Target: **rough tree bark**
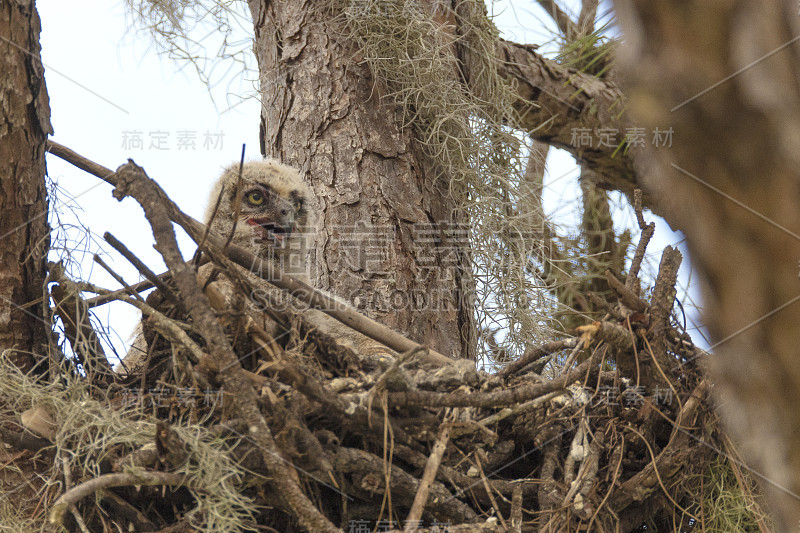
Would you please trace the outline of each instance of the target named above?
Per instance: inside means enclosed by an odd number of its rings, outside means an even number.
[[[311,275],[316,285],[339,295],[379,321],[448,356],[474,358],[476,344],[469,259],[464,253],[464,238],[445,179],[434,182],[433,172],[408,128],[403,128],[399,110],[379,97],[383,88],[374,81],[355,44],[348,41],[330,6],[300,0],[250,1],[255,30],[255,51],[261,74],[263,152],[303,169],[314,191],[320,215]]]
[[[46,200],[44,147],[47,135],[51,133],[49,101],[43,76],[39,42],[40,20],[33,1],[0,0],[0,139],[0,352],[7,350],[8,361],[24,371],[30,370],[46,353],[48,332],[41,318],[41,305],[22,306],[42,297],[45,261],[49,246],[49,231]],[[4,417],[0,450],[0,491],[6,504],[14,507],[20,515],[34,516],[37,510],[44,477],[51,466],[40,467],[35,460],[24,457],[7,443],[14,441],[9,435],[9,424]],[[32,436],[21,434],[29,443]],[[40,366],[39,370],[47,370],[47,366]]]
[[[676,132],[672,149],[653,154],[640,170],[651,195],[660,198],[668,222],[685,233],[694,265],[702,276],[705,322],[714,340],[714,354],[708,361],[725,421],[763,484],[781,531],[796,531],[800,518],[800,424],[799,305],[800,215],[798,204],[800,125],[800,23],[796,1],[735,2],[618,0],[616,4],[625,35],[633,110],[646,127],[669,122]]]
[[[39,42],[40,20],[33,1],[17,1],[1,0],[0,5],[0,70],[3,74],[0,84],[0,328],[0,350],[15,348],[13,360],[17,366],[28,371],[36,361],[35,353],[43,354],[46,343],[46,332],[41,317],[41,305],[20,307],[41,297],[45,262],[49,244],[46,191],[44,181],[45,168],[44,145],[47,135],[51,133],[49,101],[43,76]]]

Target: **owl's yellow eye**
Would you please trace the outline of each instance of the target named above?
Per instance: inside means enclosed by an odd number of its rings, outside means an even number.
[[[249,204],[254,206],[258,206],[262,205],[264,201],[264,197],[262,193],[258,191],[251,191],[245,195],[245,199]]]

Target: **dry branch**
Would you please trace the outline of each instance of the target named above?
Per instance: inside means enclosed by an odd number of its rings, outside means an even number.
[[[113,487],[131,486],[174,485],[179,485],[187,483],[186,477],[182,474],[162,472],[147,472],[138,474],[130,473],[107,474],[100,477],[91,479],[74,487],[63,494],[55,501],[50,510],[49,515],[50,524],[62,525],[64,514],[70,506],[77,504],[80,500],[96,492]]]
[[[53,264],[51,268],[51,280],[58,282],[52,286],[51,293],[55,304],[54,313],[62,320],[66,336],[70,343],[76,356],[92,379],[98,378],[102,380],[111,375],[111,369],[107,360],[98,336],[90,322],[89,307],[78,291],[76,284],[67,278],[61,265]]]
[[[408,515],[407,522],[413,524],[406,527],[406,532],[411,532],[417,528],[413,525],[421,519],[423,510],[428,499],[431,485],[436,477],[437,471],[449,440],[451,427],[449,423],[445,423],[441,428],[432,452],[427,463],[411,508]]]
[[[646,224],[643,216],[642,193],[639,188],[634,191],[634,208],[637,219],[638,226],[641,232],[641,236],[625,281],[625,286],[630,290],[634,290],[637,281],[637,277],[648,245],[655,231],[655,223],[653,222]]]
[[[631,125],[625,116],[620,117],[626,104],[623,92],[613,80],[605,80],[560,65],[543,57],[528,46],[500,40],[497,49],[501,76],[515,83],[519,99],[515,104],[520,125],[536,140],[568,151],[582,164],[593,170],[601,188],[618,190],[633,198],[634,190],[640,187],[639,178],[634,164],[640,156],[635,149],[624,155],[616,146],[601,145],[597,141],[591,146],[578,146],[575,140],[576,132],[606,128],[624,133]],[[646,195],[643,201],[648,208],[658,209]]]

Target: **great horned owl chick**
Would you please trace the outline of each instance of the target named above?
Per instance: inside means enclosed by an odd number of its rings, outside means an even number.
[[[311,203],[311,192],[298,171],[273,159],[268,158],[262,161],[248,162],[243,165],[239,184],[239,162],[229,165],[215,183],[211,190],[204,221],[219,236],[265,260],[281,271],[310,283],[306,266],[307,244],[314,221]],[[305,322],[324,334],[331,336],[360,355],[369,358],[382,358],[395,353],[316,309],[306,309],[302,311]],[[211,279],[214,274],[214,264],[206,264],[197,274],[201,286],[211,285],[226,301],[224,306],[258,316],[261,327],[273,335],[278,332],[277,324],[273,323],[252,298],[245,303],[231,281],[222,276]],[[124,373],[137,372],[143,368],[148,348],[141,324],[135,333],[135,340],[118,371]],[[288,295],[252,273],[244,272],[250,283],[259,291],[270,294],[274,301],[286,302],[290,299]]]
[[[314,221],[310,190],[297,170],[270,158],[261,161],[246,163],[242,169],[241,184],[239,188],[239,164],[234,164],[227,168],[214,185],[210,195],[205,221],[215,233],[226,238],[234,231],[231,242],[250,251],[255,255],[270,262],[283,273],[290,274],[310,284],[306,263],[307,244]],[[395,354],[391,350],[344,325],[322,312],[314,309],[304,309],[301,318],[309,325],[355,351],[358,355],[372,359]],[[247,277],[256,290],[270,295],[273,302],[288,302],[290,296],[258,277],[246,272]],[[213,284],[221,294],[228,299],[228,305],[235,308],[237,295],[228,280],[221,279]],[[277,327],[267,327],[269,320],[262,311],[261,324],[271,333],[277,333]],[[247,306],[251,313],[260,311],[257,302],[251,299]],[[206,276],[201,268],[199,275],[201,283],[205,282]]]
[[[236,163],[229,166],[216,181],[211,191],[204,222],[210,225],[212,231],[226,238],[234,231],[232,243],[250,251],[255,255],[271,262],[283,272],[305,278],[307,274],[305,257],[307,248],[306,240],[314,220],[310,204],[311,193],[298,171],[273,159],[245,163],[242,168],[241,189],[237,190],[240,164]]]
[[[234,163],[227,167],[213,185],[208,200],[204,221],[214,233],[226,239],[231,238],[231,243],[247,250],[263,260],[270,261],[275,268],[309,282],[306,266],[307,239],[314,220],[309,200],[312,194],[298,171],[272,158],[243,164],[239,183],[240,163]],[[226,300],[224,305],[242,311],[247,308],[251,314],[262,314],[261,324],[272,334],[276,333],[276,324],[265,318],[254,301],[245,302],[227,278],[219,277],[211,284]],[[119,373],[136,372],[143,368],[148,358],[148,336],[141,322],[132,335],[134,341],[123,361],[116,369]],[[260,290],[269,290],[272,295],[285,303],[289,297],[251,273],[244,273],[250,282]],[[198,273],[199,283],[204,287],[214,273],[214,266],[208,263]]]

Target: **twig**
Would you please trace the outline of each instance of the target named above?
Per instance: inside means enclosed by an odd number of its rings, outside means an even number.
[[[636,375],[635,386],[638,391],[640,385],[641,375],[641,369],[639,359],[639,355],[638,351],[635,340],[632,344],[633,348],[633,358],[635,363]],[[625,323],[628,329],[631,339],[636,339],[631,325],[630,317],[626,317]],[[643,341],[647,342],[645,337]],[[652,360],[656,361],[654,356]]]
[[[539,477],[541,481],[537,496],[540,511],[550,511],[555,505],[561,499],[559,487],[555,480],[555,473],[558,466],[558,458],[562,442],[562,438],[565,432],[560,424],[556,423],[543,431],[541,435],[536,436],[544,441],[541,466]]]
[[[475,451],[475,463],[484,486],[496,515],[499,520],[504,531],[508,531],[509,529],[505,521],[486,477],[482,464],[482,460],[486,460],[486,453],[482,448],[478,447]]]
[[[674,304],[676,291],[675,286],[677,280],[678,272],[682,259],[682,255],[677,249],[668,246],[664,249],[659,267],[659,271],[653,289],[651,301],[651,317],[655,332],[662,331],[668,327],[668,319],[672,311]]]
[[[652,360],[661,377],[666,383],[670,388],[680,406],[681,399],[677,392],[676,388],[673,384],[671,379],[667,376],[661,367],[651,345],[645,336],[643,339],[643,341]]]
[[[570,368],[577,358],[582,349],[588,348],[588,343],[582,339],[579,339],[579,341],[567,357],[559,373],[562,373]]]
[[[580,339],[576,338],[569,338],[551,342],[534,348],[527,349],[522,357],[510,363],[498,371],[497,375],[502,378],[506,378],[533,363],[542,357],[561,350],[575,347]]]
[[[160,290],[173,302],[180,307],[182,303],[171,287],[164,282],[120,241],[109,232],[105,232],[103,236],[106,241],[126,259],[149,281]]]
[[[116,300],[116,295],[128,293],[130,290],[138,293],[156,287],[150,280],[144,280],[125,288],[112,291],[105,291],[99,295],[85,300],[88,307],[91,308],[103,305]],[[164,272],[156,276],[159,280],[166,283],[172,278],[170,272]],[[191,261],[192,266],[201,266],[206,264],[210,261],[205,255],[197,262]]]
[[[66,451],[63,451],[59,457],[61,460],[64,476],[64,485],[67,492],[72,487],[72,483],[70,465]],[[82,533],[90,533],[82,517],[74,504],[70,504],[68,507]]]
[[[146,280],[114,291],[103,292],[103,294],[85,300],[88,307],[91,308],[106,304],[116,300],[118,295],[129,294],[131,291],[137,293],[153,288],[155,286],[150,281]]]
[[[610,270],[606,270],[605,275],[610,287],[616,292],[619,297],[621,302],[628,308],[641,313],[645,311],[648,306],[646,302],[638,297],[628,285],[621,282]],[[630,273],[628,277],[630,279]]]
[[[165,485],[191,485],[191,481],[183,474],[177,473],[157,472],[148,471],[144,472],[136,472],[105,474],[82,483],[67,491],[56,500],[50,510],[49,520],[52,525],[62,525],[65,512],[69,507],[74,505],[83,498],[101,490],[117,487],[140,485],[144,486]]]
[[[655,229],[655,223],[653,222],[646,224],[643,216],[642,199],[642,192],[639,188],[634,191],[634,207],[637,219],[638,225],[641,231],[640,239],[625,282],[625,286],[631,291],[635,291],[639,272],[648,244],[654,233]]]
[[[624,434],[621,437],[622,441],[619,447],[619,458],[613,474],[611,483],[609,483],[609,489],[607,490],[605,495],[597,507],[587,526],[587,531],[592,531],[592,526],[593,524],[617,483],[619,478],[618,475],[623,461],[624,453],[623,455],[625,441]],[[610,459],[613,458],[613,454],[611,454]]]
[[[451,426],[450,422],[445,422],[442,426],[426,466],[411,508],[406,521],[405,533],[416,531],[418,523],[420,520],[428,498],[431,485],[435,479],[443,455],[449,441]]]
[[[578,18],[578,31],[583,35],[590,35],[594,30],[594,23],[596,16],[599,3],[599,0],[583,0],[580,12]]]
[[[510,531],[513,533],[521,533],[522,529],[523,513],[522,515],[523,492],[521,484],[516,484],[512,494],[512,503],[510,517],[511,527]]]
[[[52,287],[51,292],[55,305],[54,311],[61,319],[64,326],[65,333],[79,361],[83,365],[91,380],[95,379],[93,375],[96,371],[101,375],[110,376],[112,372],[97,334],[89,319],[89,308],[81,296],[77,285],[65,275],[63,268],[59,265],[52,268],[52,280],[56,282]]]
[[[682,255],[677,249],[667,246],[663,251],[656,280],[652,291],[650,316],[652,331],[651,335],[652,340],[650,344],[653,357],[663,368],[669,368],[675,363],[675,359],[668,354],[667,334],[671,328],[669,318],[672,313],[676,296],[676,286],[679,268],[682,260]]]
[[[46,439],[36,436],[27,432],[16,432],[0,426],[0,440],[20,450],[29,450],[33,452],[37,452],[54,444]]]
[[[118,283],[123,287],[123,291],[127,293],[134,298],[140,301],[145,301],[137,292],[133,291],[130,285],[109,265],[102,259],[99,255],[95,254],[92,259],[105,270]]]
[[[389,405],[393,407],[427,406],[446,407],[497,407],[519,403],[543,396],[551,392],[564,389],[574,382],[579,380],[586,374],[587,370],[598,363],[600,350],[595,350],[592,356],[575,368],[553,380],[533,385],[528,385],[512,389],[486,393],[459,390],[449,393],[442,393],[420,390],[389,393],[387,397]],[[358,399],[352,398],[353,403],[358,403]]]
[[[126,519],[131,523],[133,531],[157,531],[158,527],[151,521],[147,518],[145,514],[121,497],[112,491],[105,491],[102,497],[103,503],[111,508],[110,513],[116,518],[121,517]],[[111,531],[110,527],[107,531]],[[161,532],[165,531],[162,528]]]
[[[481,420],[477,421],[477,425],[485,428],[510,417],[516,418],[541,406],[548,402],[552,399],[562,394],[562,391],[555,391],[530,401],[511,407],[507,407]]]
[[[558,27],[561,32],[566,38],[570,38],[576,34],[575,24],[567,14],[558,6],[554,0],[537,0],[540,5],[551,17]]]

